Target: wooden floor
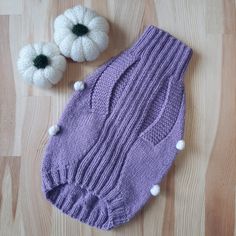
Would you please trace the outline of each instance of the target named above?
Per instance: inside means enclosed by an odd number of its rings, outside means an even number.
[[[119,235],[136,236],[203,236],[227,236],[236,235],[235,185],[236,181],[236,9],[234,0],[109,0],[88,0],[82,1],[68,0],[0,0],[0,169],[0,235],[33,235],[46,236],[50,235],[111,236]],[[41,192],[40,167],[43,149],[48,137],[47,130],[50,125],[56,123],[65,105],[73,91],[71,84],[77,80],[83,80],[86,75],[109,58],[129,46],[148,24],[154,24],[168,31],[192,47],[194,54],[185,78],[187,98],[186,131],[185,136],[187,148],[178,157],[171,171],[162,184],[160,197],[153,198],[137,216],[127,224],[109,232],[94,229],[78,222],[62,214],[48,203]],[[52,41],[54,18],[66,9],[80,3],[92,8],[109,20],[111,28],[109,49],[93,63],[69,63],[65,76],[61,83],[49,91],[41,90],[27,85],[22,82],[16,69],[16,62],[19,50],[24,44],[41,41]]]

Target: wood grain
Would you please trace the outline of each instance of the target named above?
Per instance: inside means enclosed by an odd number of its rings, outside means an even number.
[[[0,235],[27,235],[62,236],[66,235],[97,236],[103,235],[152,236],[227,236],[236,235],[236,198],[235,194],[236,184],[236,77],[236,15],[235,0],[124,0],[86,0],[82,1],[72,0],[0,0],[0,7],[0,67],[1,71],[0,88]],[[149,23],[168,31],[191,46],[195,50],[185,78],[187,105],[185,140],[187,147],[178,157],[170,172],[162,183],[160,195],[150,201],[138,215],[127,224],[109,232],[101,231],[80,223],[62,214],[48,203],[41,192],[40,166],[44,147],[48,139],[47,130],[50,125],[56,123],[68,100],[73,91],[71,86],[74,81],[84,79],[86,75],[108,59],[130,45]],[[56,16],[75,4],[82,4],[95,10],[107,18],[111,26],[109,47],[96,61],[88,63],[69,63],[63,80],[51,90],[41,90],[27,85],[20,80],[16,67],[16,61],[20,49],[24,44],[40,41],[53,41],[53,21]]]

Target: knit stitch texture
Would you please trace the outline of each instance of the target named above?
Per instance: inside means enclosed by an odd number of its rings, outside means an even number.
[[[60,132],[49,140],[42,166],[42,173],[43,191],[47,199],[54,205],[68,215],[92,226],[107,230],[127,222],[141,209],[151,196],[150,190],[153,185],[160,183],[170,168],[177,153],[176,143],[183,138],[184,129],[185,101],[183,76],[192,54],[192,50],[183,43],[166,32],[150,25],[135,43],[129,48],[100,67],[85,80],[86,86],[83,91],[76,91],[69,102],[59,121]]]

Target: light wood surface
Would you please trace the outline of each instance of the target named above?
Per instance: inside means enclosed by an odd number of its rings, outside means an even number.
[[[235,207],[236,159],[236,17],[235,0],[125,0],[87,0],[83,1],[67,0],[1,0],[0,5],[0,165],[0,235],[35,235],[46,236],[50,235],[61,236],[67,235],[94,236],[102,235],[107,236],[123,235],[132,236],[175,236],[227,236],[236,235],[235,218],[236,211]],[[73,81],[84,79],[86,75],[109,58],[129,46],[148,24],[154,24],[168,31],[191,46],[194,52],[185,80],[187,97],[186,131],[185,135],[186,149],[178,157],[172,169],[161,185],[161,194],[151,200],[137,216],[127,224],[109,232],[101,231],[80,223],[62,214],[45,200],[41,191],[40,165],[44,146],[48,138],[47,130],[50,125],[56,123],[65,105],[73,91],[71,86]],[[66,9],[80,3],[91,8],[108,19],[111,27],[109,48],[93,63],[69,63],[63,80],[55,87],[48,91],[29,86],[19,79],[19,75],[16,69],[16,60],[20,49],[24,44],[41,41],[52,41],[54,18]]]

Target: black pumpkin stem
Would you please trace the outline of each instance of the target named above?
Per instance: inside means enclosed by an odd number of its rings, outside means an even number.
[[[33,61],[35,67],[39,69],[44,68],[48,65],[49,65],[49,61],[48,57],[42,54],[41,54],[37,56]]]
[[[72,29],[72,31],[75,35],[80,36],[82,36],[88,33],[89,31],[88,27],[84,26],[86,25],[81,24],[77,23],[79,24],[74,25]]]

